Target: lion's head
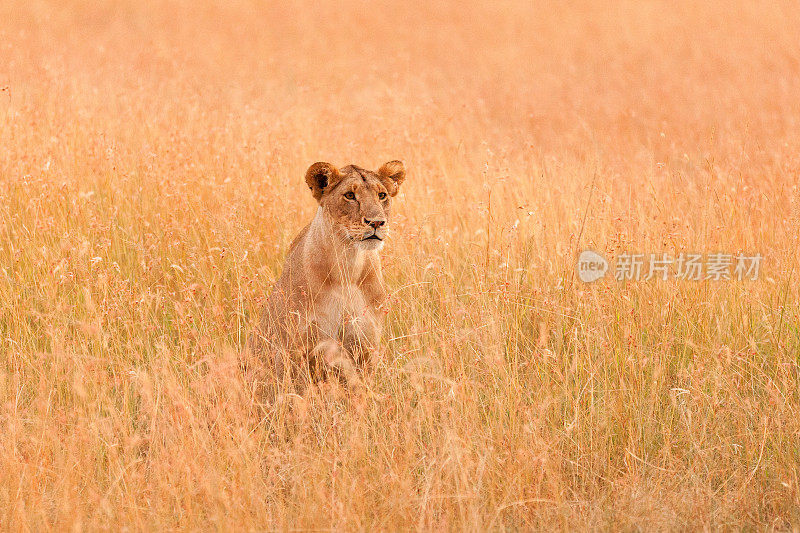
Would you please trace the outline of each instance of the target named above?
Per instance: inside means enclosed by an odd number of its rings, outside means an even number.
[[[351,164],[339,169],[329,163],[319,162],[311,165],[306,174],[306,182],[322,209],[323,215],[332,226],[336,234],[346,242],[363,249],[372,250],[380,249],[387,235],[391,203],[405,177],[404,165],[399,161],[386,162],[376,173]]]

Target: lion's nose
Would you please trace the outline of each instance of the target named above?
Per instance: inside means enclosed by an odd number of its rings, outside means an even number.
[[[364,218],[364,223],[376,229],[380,228],[382,226],[387,222],[385,221],[387,220],[375,218],[377,219],[372,219]]]

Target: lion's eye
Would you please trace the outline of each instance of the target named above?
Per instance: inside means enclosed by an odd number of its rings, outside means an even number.
[[[386,198],[387,194],[385,192],[381,192],[378,194],[378,198],[381,200],[384,200]]]
[[[355,196],[354,192],[350,191],[344,194],[345,198],[346,198],[349,200],[355,200],[356,197]]]

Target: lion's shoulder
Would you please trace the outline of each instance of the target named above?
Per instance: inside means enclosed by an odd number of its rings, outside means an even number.
[[[297,235],[290,244],[288,252],[290,253],[294,251],[301,243],[308,232],[311,225],[310,223],[304,227]]]

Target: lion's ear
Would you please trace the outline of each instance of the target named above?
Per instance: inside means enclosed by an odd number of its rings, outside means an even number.
[[[386,163],[379,169],[378,173],[381,177],[391,196],[394,196],[398,193],[399,187],[405,179],[405,171],[403,163],[400,161],[395,160]]]
[[[310,166],[306,173],[305,179],[307,184],[311,190],[314,197],[319,202],[326,188],[330,187],[340,180],[340,175],[337,169],[329,163],[325,162],[317,162]]]

